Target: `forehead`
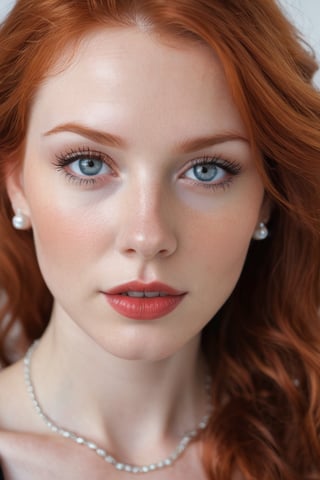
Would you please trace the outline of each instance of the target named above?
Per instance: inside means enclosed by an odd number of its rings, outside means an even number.
[[[158,126],[164,128],[179,115],[179,124],[183,131],[192,117],[193,123],[206,121],[211,117],[219,117],[221,129],[232,129],[234,123],[243,131],[243,125],[228,88],[227,81],[222,67],[215,53],[205,45],[191,41],[174,39],[142,31],[137,28],[106,28],[91,33],[84,37],[74,52],[71,47],[64,52],[59,60],[54,66],[37,93],[31,114],[31,122],[41,119],[48,128],[52,128],[57,122],[67,122],[80,117],[86,122],[107,123],[124,125],[145,116],[156,119]]]

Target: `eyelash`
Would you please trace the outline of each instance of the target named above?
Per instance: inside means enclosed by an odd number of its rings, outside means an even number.
[[[225,180],[219,183],[209,183],[198,181],[190,181],[195,185],[199,185],[204,188],[208,189],[215,190],[222,188],[224,190],[231,185],[234,177],[240,174],[242,169],[241,164],[235,161],[231,160],[227,160],[219,156],[202,156],[202,157],[192,160],[187,170],[187,171],[194,167],[204,165],[212,165],[222,169],[229,174],[229,177]]]
[[[103,174],[90,177],[86,176],[81,177],[73,174],[66,170],[66,167],[74,162],[87,159],[90,160],[100,161],[112,171],[108,175],[115,175],[115,170],[112,159],[106,155],[98,151],[92,150],[86,147],[84,147],[76,150],[71,149],[67,152],[56,155],[56,161],[54,165],[58,171],[63,173],[70,182],[75,183],[80,186],[91,186],[96,185],[99,181],[103,181]],[[202,156],[202,157],[192,160],[188,166],[184,171],[185,173],[197,166],[212,165],[223,170],[229,174],[229,177],[219,183],[209,183],[188,179],[191,184],[207,189],[216,190],[221,188],[224,190],[231,185],[233,178],[241,173],[242,168],[240,163],[222,158],[218,156]]]
[[[75,183],[81,186],[91,186],[96,184],[102,180],[102,175],[98,176],[93,176],[92,178],[83,176],[83,177],[77,176],[66,170],[66,167],[74,162],[87,159],[90,160],[100,161],[108,167],[109,167],[111,171],[114,171],[112,159],[106,155],[101,153],[101,152],[89,149],[89,148],[84,147],[76,150],[71,149],[67,152],[56,155],[56,162],[54,162],[54,166],[56,167],[57,171],[62,172],[67,178],[70,182]]]

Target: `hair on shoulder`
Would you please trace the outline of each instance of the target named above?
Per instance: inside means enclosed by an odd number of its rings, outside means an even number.
[[[204,464],[210,480],[229,480],[237,467],[246,480],[311,480],[320,477],[320,240],[320,95],[311,81],[318,66],[313,54],[274,0],[19,0],[0,31],[0,284],[3,294],[0,306],[0,353],[2,362],[7,365],[23,352],[27,344],[42,333],[50,317],[52,298],[42,279],[36,260],[31,232],[15,232],[11,225],[12,210],[6,191],[5,179],[8,169],[16,168],[22,160],[29,113],[38,88],[68,45],[78,46],[84,36],[93,29],[111,27],[138,28],[161,33],[183,41],[198,41],[207,45],[217,54],[224,68],[231,92],[248,131],[257,166],[273,209],[269,224],[271,235],[265,242],[252,242],[240,280],[231,296],[203,332],[203,345],[212,373],[214,411],[208,428],[204,434]]]

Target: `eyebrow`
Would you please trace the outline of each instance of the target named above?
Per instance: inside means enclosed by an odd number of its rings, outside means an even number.
[[[245,136],[238,133],[229,132],[225,132],[207,136],[205,136],[187,140],[179,143],[177,146],[177,150],[182,153],[186,153],[201,150],[208,147],[232,141],[243,141],[248,143],[250,141]]]
[[[65,124],[59,125],[44,133],[44,136],[49,136],[55,134],[66,132],[70,132],[84,137],[96,143],[114,147],[123,148],[126,146],[126,142],[121,137],[104,131],[93,129],[81,124],[73,123],[67,123]],[[187,153],[200,150],[214,145],[232,141],[241,141],[248,142],[249,140],[243,135],[239,133],[229,131],[211,135],[197,137],[178,142],[175,147],[177,153]]]
[[[71,132],[84,137],[96,143],[109,146],[120,147],[124,147],[125,143],[122,138],[104,131],[93,129],[86,126],[75,123],[68,123],[59,125],[48,131],[44,133],[44,136],[49,136],[55,134],[67,132]]]

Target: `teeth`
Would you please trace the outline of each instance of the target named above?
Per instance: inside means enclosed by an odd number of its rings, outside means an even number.
[[[160,292],[152,292],[148,291],[150,292],[144,292],[145,297],[151,298],[160,296]]]
[[[162,297],[167,296],[167,294],[163,292],[153,291],[145,291],[147,292],[139,291],[129,291],[127,292],[122,294],[122,295],[136,298],[141,298],[145,297],[149,298]]]
[[[135,297],[140,298],[144,297],[144,292],[138,291],[128,291],[130,292],[126,292],[125,296],[126,295],[130,297]]]

